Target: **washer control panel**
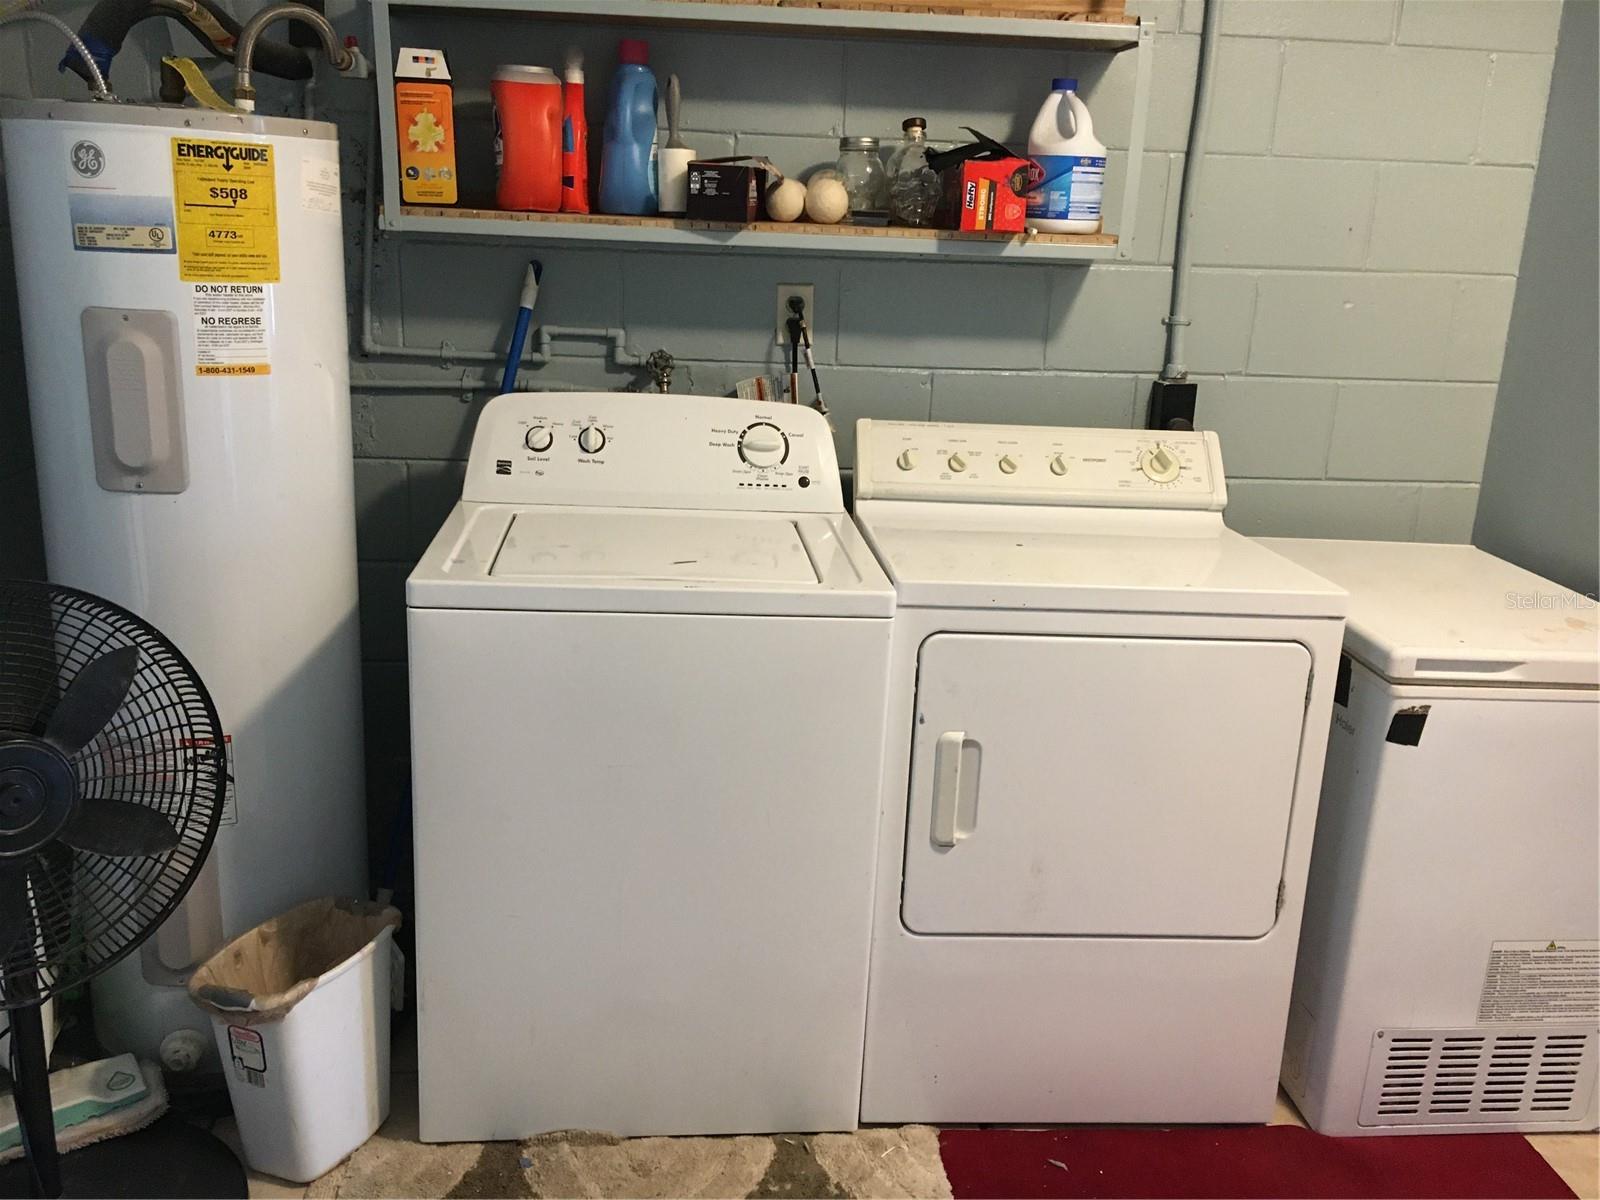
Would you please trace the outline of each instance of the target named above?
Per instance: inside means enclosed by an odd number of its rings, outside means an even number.
[[[728,398],[603,392],[595,393],[506,393],[490,399],[477,419],[462,498],[473,502],[838,513],[843,506],[832,433],[824,416],[805,406]]]
[[[860,420],[856,428],[855,495],[861,498],[1223,511],[1226,504],[1226,485],[1216,433]]]

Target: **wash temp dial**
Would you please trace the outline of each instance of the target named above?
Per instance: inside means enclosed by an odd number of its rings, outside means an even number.
[[[1168,483],[1177,479],[1181,471],[1181,464],[1175,454],[1166,445],[1159,444],[1142,453],[1139,460],[1140,469],[1147,478],[1156,483]]]
[[[582,428],[576,438],[580,449],[587,454],[596,454],[606,445],[606,437],[604,433],[598,426],[591,425]]]
[[[751,466],[763,468],[781,465],[787,457],[789,446],[787,437],[779,427],[768,422],[757,422],[747,427],[740,437],[738,448],[741,459]]]

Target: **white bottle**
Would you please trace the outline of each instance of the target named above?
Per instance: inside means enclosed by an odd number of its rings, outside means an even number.
[[[1078,95],[1076,78],[1055,78],[1052,91],[1038,113],[1030,131],[1027,152],[1035,165],[1032,176],[1034,187],[1028,194],[1027,221],[1029,228],[1052,233],[1099,233],[1102,227],[1101,208],[1107,147],[1095,137],[1090,113]]]

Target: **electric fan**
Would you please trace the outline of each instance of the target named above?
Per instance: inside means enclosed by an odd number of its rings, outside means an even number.
[[[225,782],[222,730],[214,706],[187,660],[163,635],[129,611],[83,591],[46,583],[0,581],[0,1007],[8,1010],[14,1097],[33,1189],[50,1197],[62,1192],[40,1007],[46,1000],[79,986],[136,948],[173,912],[199,871],[215,837]]]

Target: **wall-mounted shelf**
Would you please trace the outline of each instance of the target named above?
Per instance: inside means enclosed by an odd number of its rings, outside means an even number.
[[[1150,23],[996,17],[681,0],[371,0],[381,144],[382,203],[378,226],[388,231],[439,236],[531,239],[589,245],[650,246],[688,251],[802,253],[948,261],[1087,263],[1128,257],[1136,220],[1152,74],[1154,28]],[[714,34],[750,34],[843,39],[1004,44],[1110,54],[1133,49],[1137,61],[1120,212],[1106,222],[1114,231],[1095,235],[999,235],[895,228],[766,223],[742,225],[668,219],[514,213],[466,207],[440,208],[402,205],[399,191],[393,69],[397,44],[392,22],[399,18],[409,39],[425,38],[432,22],[442,34],[454,17],[481,21],[564,21],[596,25],[693,27]],[[408,40],[407,45],[435,45],[441,42]]]
[[[769,252],[795,252],[982,260],[1050,259],[1087,260],[1114,258],[1118,239],[1111,234],[992,234],[892,227],[763,222],[744,224],[663,218],[507,212],[481,209],[403,206],[382,224],[392,230],[460,236],[522,237],[595,245],[622,245],[716,251],[735,249]]]

